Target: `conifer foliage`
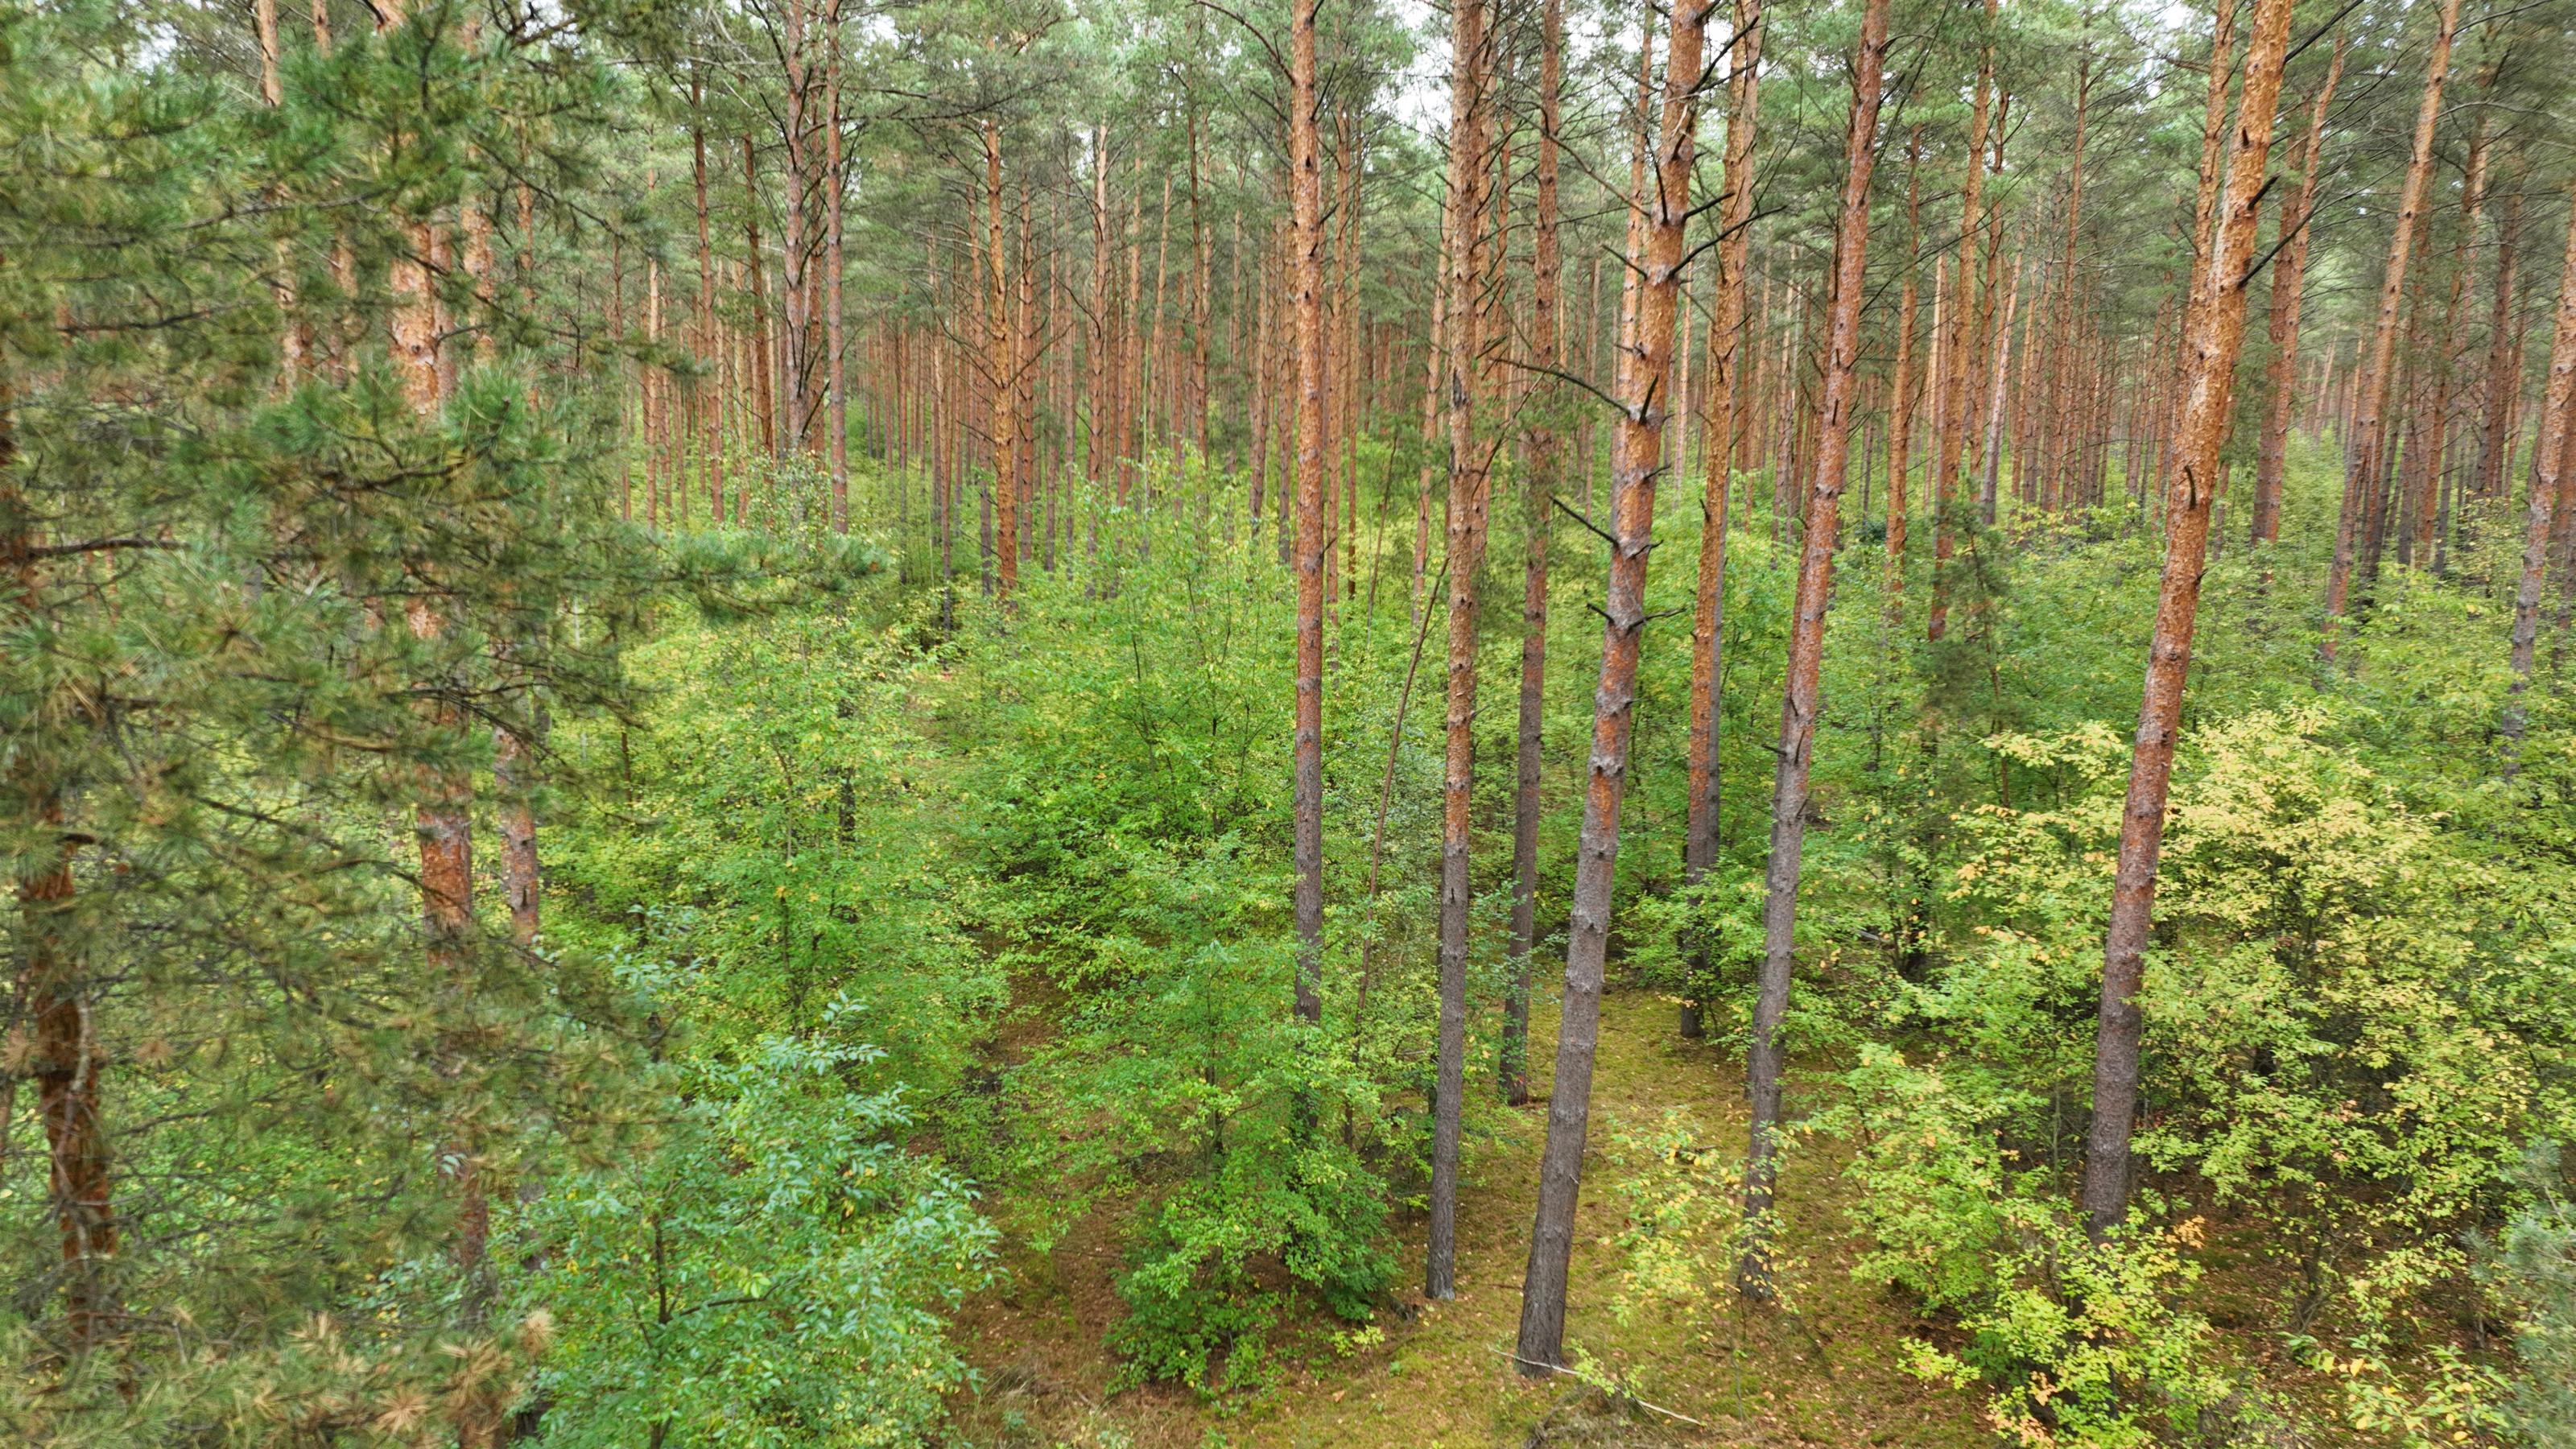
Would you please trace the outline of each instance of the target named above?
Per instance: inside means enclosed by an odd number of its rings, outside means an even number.
[[[469,0],[0,0],[0,1439],[23,1444],[906,1445],[1345,1436],[1390,1390],[1538,1444],[1637,1414],[1678,1432],[1898,1414],[2030,1445],[2557,1443],[2570,1431],[2576,918],[2576,11],[2568,0],[1871,0],[1393,5],[1374,0],[647,0],[519,7]],[[1725,1373],[1823,1325],[1879,1378],[1763,1397]]]

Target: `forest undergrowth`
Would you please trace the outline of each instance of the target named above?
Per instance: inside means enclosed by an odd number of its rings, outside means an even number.
[[[2175,1144],[2151,1252],[2087,1270],[2046,1206],[2074,1154],[2080,950],[2118,742],[2084,702],[2117,697],[2123,601],[2151,579],[2122,526],[2034,551],[2050,610],[2016,611],[2027,571],[1990,603],[2012,655],[1966,674],[1960,712],[1987,734],[1942,748],[1972,800],[1933,840],[1907,804],[1922,725],[1877,714],[1869,682],[1926,661],[1888,648],[1865,601],[1847,609],[1811,912],[1817,971],[1794,1010],[1793,1100],[1771,1307],[1732,1292],[1745,1126],[1742,1061],[1753,839],[1739,823],[1719,888],[1684,892],[1642,853],[1604,1023],[1568,1342],[1580,1373],[1533,1386],[1508,1360],[1548,1075],[1536,1060],[1533,1106],[1504,1106],[1485,1085],[1469,1105],[1458,1300],[1419,1294],[1427,1063],[1410,1028],[1428,991],[1421,845],[1385,852],[1376,903],[1364,895],[1379,809],[1401,843],[1437,808],[1436,714],[1404,694],[1412,641],[1396,575],[1335,630],[1334,865],[1358,889],[1333,915],[1326,1035],[1307,1038],[1264,1005],[1284,982],[1275,827],[1255,812],[1279,745],[1270,576],[1256,547],[1110,512],[1103,546],[1126,560],[1029,578],[1013,613],[887,580],[853,603],[675,628],[636,657],[659,690],[647,729],[580,746],[630,781],[645,831],[617,830],[614,857],[577,855],[585,911],[652,950],[739,957],[747,972],[714,1017],[826,1023],[838,1007],[896,1053],[865,1078],[900,1085],[913,1158],[943,1163],[973,1214],[944,1294],[943,1435],[972,1444],[1976,1443],[2069,1419],[2054,1394],[2093,1405],[2098,1443],[2183,1413],[2230,1443],[2372,1443],[2371,1414],[2438,1427],[2500,1414],[2502,1319],[2476,1240],[2446,1237],[2462,1200],[2389,1195],[2402,1168],[2343,1186],[2388,1230],[2420,1213],[2431,1234],[2351,1236],[2350,1207],[2284,1219],[2243,1188],[2290,1171],[2322,1193],[2349,1152],[2489,1153],[2494,1182],[2511,1181],[2518,1141],[2485,1133],[2529,1087],[2481,1056],[2499,1028],[2415,1005],[2400,954],[2360,979],[2252,979],[2228,990],[2380,1039],[2400,1091],[2445,1101],[2412,1139],[2377,1124],[2355,1139],[2287,1097],[2255,1121],[2243,1097],[2178,1095],[2151,1125]],[[2467,877],[2518,890],[2421,800],[2458,761],[2421,753],[2398,788],[2352,752],[2391,722],[2352,684],[2318,690],[2248,561],[2223,557],[2204,687],[2242,702],[2201,728],[2174,844],[2178,917],[2224,933],[2267,911],[2401,932],[2411,948],[2444,951],[2436,905]],[[2473,596],[2411,588],[2385,600],[2368,679],[2478,627]],[[1495,900],[1481,904],[1470,1070],[1492,1083],[1509,987]],[[1750,539],[1728,603],[1748,636],[1776,629],[1779,576]],[[1664,735],[1641,745],[1640,830],[1680,781]],[[1549,782],[1549,872],[1564,869],[1574,779]],[[1911,910],[1947,919],[1917,968],[1890,949]],[[2186,992],[2161,1009],[2225,1032],[2238,1006]],[[2498,988],[2537,1008],[2558,968],[2544,954]],[[1678,640],[1647,652],[1645,690],[1678,688]],[[2442,704],[2418,690],[2406,737],[2440,737]],[[1578,711],[1580,675],[1548,701],[1552,719]],[[2283,1051],[2278,1022],[2228,1051]],[[1553,1039],[1551,992],[1534,1003],[1534,1041]],[[647,900],[695,893],[705,905],[671,916]],[[2055,1315],[2063,1305],[2120,1319],[2096,1328]],[[1689,974],[1701,935],[1720,976]],[[2076,1288],[2049,1275],[2127,1274]],[[1761,698],[1752,647],[1741,695]],[[1679,1035],[1685,1001],[1708,1035]],[[2303,467],[2292,508],[2316,505]]]
[[[1205,0],[312,0],[0,0],[0,1443],[57,1449],[792,1449],[1869,1444],[2050,1449],[2565,1449],[2576,1442],[2576,155],[2576,0],[1677,0],[1668,4]]]

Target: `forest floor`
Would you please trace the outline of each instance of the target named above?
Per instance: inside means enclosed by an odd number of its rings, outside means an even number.
[[[1426,1304],[1419,1291],[1424,1221],[1418,1213],[1399,1220],[1405,1259],[1374,1343],[1336,1345],[1321,1328],[1265,1389],[1215,1399],[1166,1385],[1108,1394],[1118,1364],[1101,1344],[1122,1305],[1114,1290],[1120,1247],[1104,1214],[1042,1255],[1006,1243],[1007,1279],[971,1302],[956,1322],[958,1340],[984,1382],[955,1406],[954,1441],[984,1449],[1206,1449],[1210,1446],[1401,1446],[1405,1449],[1467,1449],[1471,1446],[1897,1445],[1933,1448],[1992,1444],[1972,1396],[1916,1380],[1901,1367],[1904,1339],[1930,1331],[1898,1296],[1851,1277],[1860,1240],[1837,1206],[1838,1164],[1821,1141],[1783,1177],[1781,1248],[1789,1308],[1749,1309],[1724,1291],[1689,1313],[1668,1305],[1616,1313],[1625,1253],[1613,1240],[1625,1224],[1619,1135],[1651,1133],[1672,1109],[1688,1110],[1722,1160],[1741,1160],[1746,1120],[1741,1069],[1718,1046],[1678,1038],[1668,1002],[1644,992],[1613,992],[1604,1005],[1570,1304],[1569,1353],[1585,1352],[1628,1392],[1624,1400],[1567,1379],[1533,1384],[1504,1357],[1513,1344],[1545,1120],[1546,1078],[1534,1070],[1532,1105],[1495,1113],[1492,1136],[1473,1141],[1462,1173],[1456,1301]],[[1553,1010],[1531,1024],[1540,1068],[1552,1062]]]

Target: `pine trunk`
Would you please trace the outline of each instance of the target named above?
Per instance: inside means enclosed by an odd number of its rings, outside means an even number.
[[[2131,1171],[2131,1139],[2138,1097],[2142,1017],[2137,997],[2149,933],[2175,746],[2243,324],[2251,261],[2291,18],[2291,0],[2258,0],[2249,36],[2240,101],[2214,244],[2195,271],[2180,377],[2176,449],[2166,484],[2166,551],[2123,821],[2111,917],[2106,936],[2093,1098],[2081,1204],[2096,1239],[2119,1227],[2126,1217]],[[2209,104],[2224,108],[2225,86],[2216,85]]]
[[[1561,366],[1558,128],[1560,124],[1564,26],[1562,0],[1543,0],[1539,94],[1540,109],[1534,226],[1533,363],[1539,421],[1528,437],[1528,476],[1524,483],[1525,568],[1514,818],[1514,888],[1509,947],[1515,976],[1507,1005],[1501,1056],[1501,1090],[1504,1101],[1517,1106],[1528,1099],[1527,1050],[1529,1000],[1536,935],[1536,900],[1541,793],[1548,580],[1552,534],[1549,501],[1561,473],[1562,440],[1555,417],[1547,409],[1558,394],[1550,374]]]
[[[1691,185],[1698,85],[1706,24],[1716,0],[1690,4],[1674,8],[1653,191],[1639,184],[1631,205],[1641,216],[1624,288],[1633,298],[1615,391],[1620,407],[1613,446],[1613,539],[1603,606],[1604,638],[1571,911],[1565,983],[1537,1209],[1525,1273],[1515,1363],[1524,1375],[1550,1375],[1562,1367],[1567,1292],[1609,930],[1620,817],[1633,729],[1637,667],[1646,615],[1645,586],[1668,398],[1661,388],[1670,366]]]
[[[1297,622],[1294,745],[1294,915],[1299,944],[1295,983],[1295,1014],[1309,1023],[1321,1021],[1323,788],[1321,746],[1324,578],[1322,496],[1324,410],[1322,272],[1324,242],[1319,138],[1317,131],[1316,17],[1319,0],[1291,0],[1291,113],[1289,117],[1292,225],[1291,279],[1297,390],[1295,440]]]
[[[2350,595],[2357,548],[2363,541],[2366,503],[2377,488],[2387,463],[2385,410],[2394,366],[2400,304],[2405,295],[2408,267],[2434,159],[2434,139],[2461,0],[2443,0],[2415,127],[2411,162],[2402,189],[2389,255],[2383,274],[2368,359],[2361,374],[2350,443],[2351,451],[2325,602],[2325,618],[2319,648],[2323,658],[2334,659]]]
[[[1768,1244],[1776,1179],[1783,1062],[1778,1035],[1787,1008],[1794,962],[1794,924],[1806,824],[1813,743],[1821,702],[1821,664],[1842,493],[1846,484],[1861,338],[1870,196],[1889,22],[1890,0],[1868,0],[1852,66],[1852,97],[1846,137],[1846,175],[1840,198],[1823,338],[1816,446],[1804,507],[1806,521],[1794,599],[1773,799],[1770,850],[1765,879],[1764,946],[1747,1067],[1751,1118],[1745,1204],[1747,1232],[1735,1275],[1741,1292],[1761,1300],[1772,1297]]]

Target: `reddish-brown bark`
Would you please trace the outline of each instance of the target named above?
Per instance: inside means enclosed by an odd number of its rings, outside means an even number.
[[[1453,306],[1447,365],[1449,509],[1447,540],[1448,623],[1442,842],[1438,932],[1439,1016],[1425,1293],[1433,1299],[1453,1298],[1457,1169],[1463,1105],[1468,934],[1472,887],[1469,870],[1476,678],[1477,576],[1485,543],[1490,486],[1488,443],[1477,433],[1476,408],[1483,385],[1485,245],[1492,56],[1484,0],[1456,0],[1452,7],[1452,88],[1449,184],[1458,204],[1448,260]]]
[[[1297,587],[1294,750],[1294,913],[1298,944],[1294,1003],[1296,1015],[1310,1022],[1320,1021],[1322,942],[1322,798],[1321,734],[1325,547],[1322,484],[1324,453],[1323,225],[1315,35],[1318,0],[1291,0],[1289,153],[1292,224],[1290,272],[1296,376],[1294,565]]]
[[[1934,479],[1934,551],[1926,637],[1936,643],[1946,636],[1949,611],[1949,569],[1956,547],[1951,517],[1966,436],[1975,404],[1976,390],[1971,384],[1976,334],[1972,276],[1973,240],[1982,232],[1985,161],[1991,117],[1995,54],[1991,34],[1999,9],[1999,0],[1986,0],[1984,15],[1989,38],[1981,48],[1980,66],[1974,89],[1962,197],[1961,243],[1950,272],[1952,283],[1947,300],[1948,336],[1939,343],[1941,386],[1935,410],[1937,434]]]
[[[1528,1099],[1527,1037],[1535,942],[1550,540],[1550,500],[1562,467],[1562,440],[1553,418],[1543,415],[1528,437],[1524,506],[1525,547],[1522,654],[1516,740],[1513,887],[1509,948],[1514,963],[1500,1061],[1502,1099],[1516,1105]],[[1549,374],[1561,364],[1558,128],[1560,124],[1564,26],[1562,0],[1542,0],[1539,108],[1533,249],[1532,386],[1542,401],[1558,395]]]
[[[2383,273],[2368,358],[2360,374],[2344,493],[2325,601],[2325,618],[2319,648],[2324,659],[2334,658],[2349,600],[2357,547],[2373,529],[2366,517],[2387,463],[2385,410],[2394,366],[2400,305],[2405,293],[2408,268],[2434,160],[2434,139],[2460,8],[2460,0],[2442,0],[2415,127],[2411,162],[2403,184],[2388,258]]]
[[[1853,58],[1845,176],[1838,210],[1820,362],[1817,435],[1804,506],[1806,518],[1785,673],[1781,739],[1777,749],[1764,914],[1765,953],[1760,970],[1747,1067],[1751,1118],[1745,1206],[1747,1234],[1737,1266],[1737,1284],[1749,1297],[1772,1296],[1767,1248],[1777,1166],[1782,1061],[1778,1033],[1787,1008],[1794,962],[1794,932],[1814,739],[1821,702],[1821,660],[1856,395],[1870,201],[1889,22],[1889,0],[1869,0]]]
[[[1758,77],[1763,33],[1761,0],[1734,0],[1728,66],[1728,115],[1718,213],[1717,280],[1708,333],[1709,395],[1704,434],[1701,538],[1694,600],[1687,756],[1684,867],[1686,882],[1697,882],[1716,861],[1721,795],[1719,716],[1728,504],[1732,487],[1729,457],[1737,407],[1753,194],[1752,160],[1759,101]]]
[[[2559,495],[2576,482],[2569,472],[2568,455],[2575,451],[2576,421],[2570,414],[2576,407],[2576,209],[2571,209],[2569,233],[2561,280],[2528,505],[2521,576],[2516,595],[2509,661],[2513,676],[2501,725],[2507,775],[2515,773],[2528,713],[2523,701],[2532,674],[2542,592],[2552,550],[2553,534],[2562,530],[2567,507]],[[2576,203],[2576,189],[2571,189],[2571,203]]]
[[[1639,214],[1625,290],[1632,297],[1614,390],[1620,409],[1613,445],[1613,542],[1603,605],[1604,639],[1570,920],[1566,973],[1537,1211],[1525,1275],[1515,1361],[1524,1375],[1552,1374],[1562,1363],[1566,1298],[1611,911],[1620,814],[1634,720],[1636,672],[1646,613],[1644,591],[1669,397],[1662,391],[1670,364],[1689,201],[1705,26],[1716,1],[1684,2],[1674,9],[1652,192],[1641,182],[1632,202]]]
[[[2143,1019],[2137,998],[2149,933],[2175,746],[2243,324],[2257,222],[2292,12],[2291,0],[2257,0],[2249,36],[2239,105],[2213,247],[2196,266],[2179,382],[2176,446],[2166,482],[2166,554],[2128,786],[2105,957],[2082,1202],[2090,1229],[2099,1238],[2126,1219]],[[2225,87],[2213,86],[2210,105],[2224,108]]]
[[[2338,33],[2327,72],[2310,103],[2309,124],[2299,163],[2303,174],[2293,201],[2281,210],[2280,228],[2287,238],[2274,261],[2267,337],[2271,348],[2265,418],[2260,439],[2249,538],[2257,544],[2278,541],[2287,438],[2294,404],[2299,322],[2317,189],[2320,176],[2325,119],[2345,61],[2346,38]]]

